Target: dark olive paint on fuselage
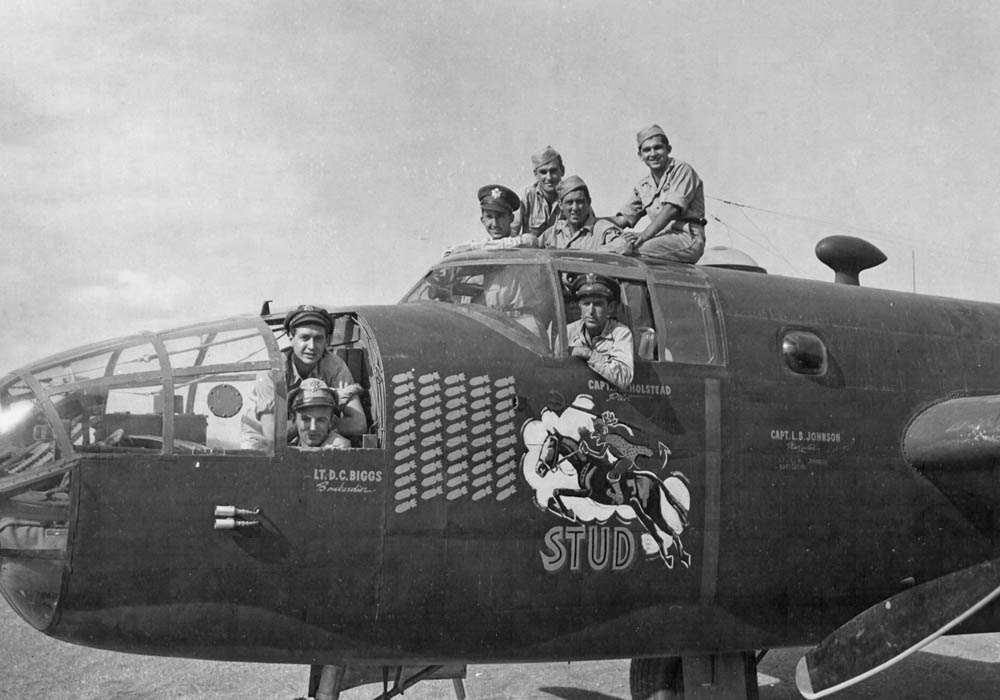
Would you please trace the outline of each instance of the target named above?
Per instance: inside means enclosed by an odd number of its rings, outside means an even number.
[[[1000,341],[1000,307],[730,271],[665,266],[647,269],[651,280],[671,274],[709,281],[719,297],[728,363],[723,367],[638,362],[634,384],[671,386],[671,395],[645,401],[669,424],[670,465],[690,478],[691,522],[682,537],[692,559],[690,569],[641,556],[625,571],[570,569],[548,574],[542,564],[551,528],[572,525],[537,506],[517,467],[517,492],[506,500],[433,497],[397,514],[395,441],[401,420],[394,419],[390,378],[409,372],[516,377],[518,427],[556,398],[591,393],[601,404],[614,390],[591,388],[595,376],[575,358],[539,357],[463,314],[435,304],[361,308],[357,313],[377,340],[387,403],[383,448],[318,454],[286,450],[277,458],[188,456],[115,459],[86,457],[78,468],[72,566],[51,634],[70,641],[129,651],[212,658],[315,663],[359,659],[583,659],[799,645],[818,640],[854,613],[899,590],[907,576],[923,581],[990,557],[992,533],[979,532],[899,453],[900,434],[917,409],[950,393],[1000,393],[1000,370],[989,351]],[[779,338],[787,328],[810,329],[828,346],[831,368],[825,377],[796,376],[782,362]],[[212,531],[212,508],[220,503],[262,508],[268,522],[262,533]],[[322,469],[381,473],[369,494],[319,491]],[[712,458],[713,431],[721,446]]]

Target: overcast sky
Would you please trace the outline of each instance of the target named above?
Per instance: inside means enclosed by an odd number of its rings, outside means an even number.
[[[994,3],[890,2],[516,2],[16,2],[0,3],[0,372],[86,342],[257,310],[266,298],[278,307],[310,302],[337,305],[395,302],[450,243],[480,235],[476,189],[494,181],[519,189],[532,180],[529,155],[549,143],[562,152],[568,170],[589,182],[598,214],[613,214],[645,171],[635,154],[634,132],[654,121],[671,136],[675,156],[690,162],[704,179],[709,212],[708,245],[738,246],[773,273],[830,280],[832,273],[813,258],[820,237],[836,233],[866,236],[890,256],[886,264],[861,276],[866,285],[926,293],[998,301],[1000,144],[1000,11]]]

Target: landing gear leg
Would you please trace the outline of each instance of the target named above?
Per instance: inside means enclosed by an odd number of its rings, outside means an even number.
[[[752,652],[735,652],[737,653],[645,659],[633,659],[630,668],[630,687],[632,700],[758,700],[758,689],[756,675],[757,656]]]
[[[345,671],[345,667],[339,666],[326,665],[321,668],[319,676],[319,680],[313,696],[317,700],[338,700]]]

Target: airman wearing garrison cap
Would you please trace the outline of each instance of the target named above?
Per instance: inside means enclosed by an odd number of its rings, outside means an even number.
[[[284,327],[290,339],[290,346],[282,351],[285,385],[290,397],[306,378],[318,378],[328,387],[337,387],[342,404],[343,416],[338,427],[340,432],[350,436],[363,434],[368,426],[358,394],[361,390],[343,360],[327,350],[334,326],[333,319],[324,308],[312,305],[302,305],[290,311],[285,317]],[[274,439],[275,387],[269,372],[262,372],[257,375],[243,423],[241,447],[265,450]]]
[[[636,136],[639,157],[649,169],[650,174],[642,179],[634,189],[632,196],[614,217],[615,223],[622,228],[633,227],[644,216],[649,217],[649,224],[641,231],[626,231],[625,236],[639,255],[658,259],[694,263],[702,256],[705,244],[705,210],[703,184],[699,176],[688,163],[669,157],[672,149],[665,132],[659,125],[653,124],[640,130]]]
[[[620,296],[620,288],[616,280],[593,273],[585,273],[576,277],[571,286],[573,296],[579,304],[581,318],[567,325],[567,340],[572,356],[585,360],[591,369],[618,388],[625,389],[632,381],[634,370],[632,333],[628,327],[612,318]]]
[[[516,213],[512,228],[513,233],[529,233],[539,236],[559,220],[561,213],[558,191],[558,187],[565,173],[565,169],[561,155],[550,146],[546,146],[543,150],[530,156],[536,181],[523,189],[520,208]]]
[[[612,222],[605,219],[598,220],[592,209],[589,189],[580,177],[574,175],[561,180],[558,189],[559,201],[563,217],[543,233],[540,239],[541,246],[545,248],[593,250],[624,254],[630,254],[632,248],[630,242],[624,238],[621,230]]]
[[[481,212],[481,222],[489,237],[486,241],[479,239],[454,245],[444,251],[443,256],[475,250],[490,250],[529,247],[538,247],[537,237],[533,235],[512,235],[512,223],[514,219],[514,213],[520,206],[520,200],[514,192],[503,185],[491,184],[479,188],[477,196]]]
[[[319,378],[306,378],[289,396],[289,404],[295,420],[296,435],[290,440],[290,444],[306,448],[343,449],[351,446],[350,441],[335,430],[340,415],[338,394]]]

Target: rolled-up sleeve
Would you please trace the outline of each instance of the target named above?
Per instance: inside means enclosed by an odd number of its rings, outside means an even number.
[[[678,161],[670,174],[669,182],[659,195],[660,204],[673,204],[684,212],[691,203],[702,184],[700,178],[691,166],[684,162]]]
[[[275,414],[275,396],[273,380],[268,372],[260,372],[257,375],[251,398],[254,403],[254,416],[258,421],[263,414]]]
[[[600,250],[608,252],[621,254],[625,255],[631,253],[631,244],[628,240],[624,238],[623,232],[616,226],[612,225],[608,222],[598,222],[595,226],[595,233],[599,234],[600,242]]]
[[[633,196],[619,209],[618,213],[624,217],[630,227],[635,225],[642,217],[646,213],[646,208],[639,194],[638,189],[633,189]]]

